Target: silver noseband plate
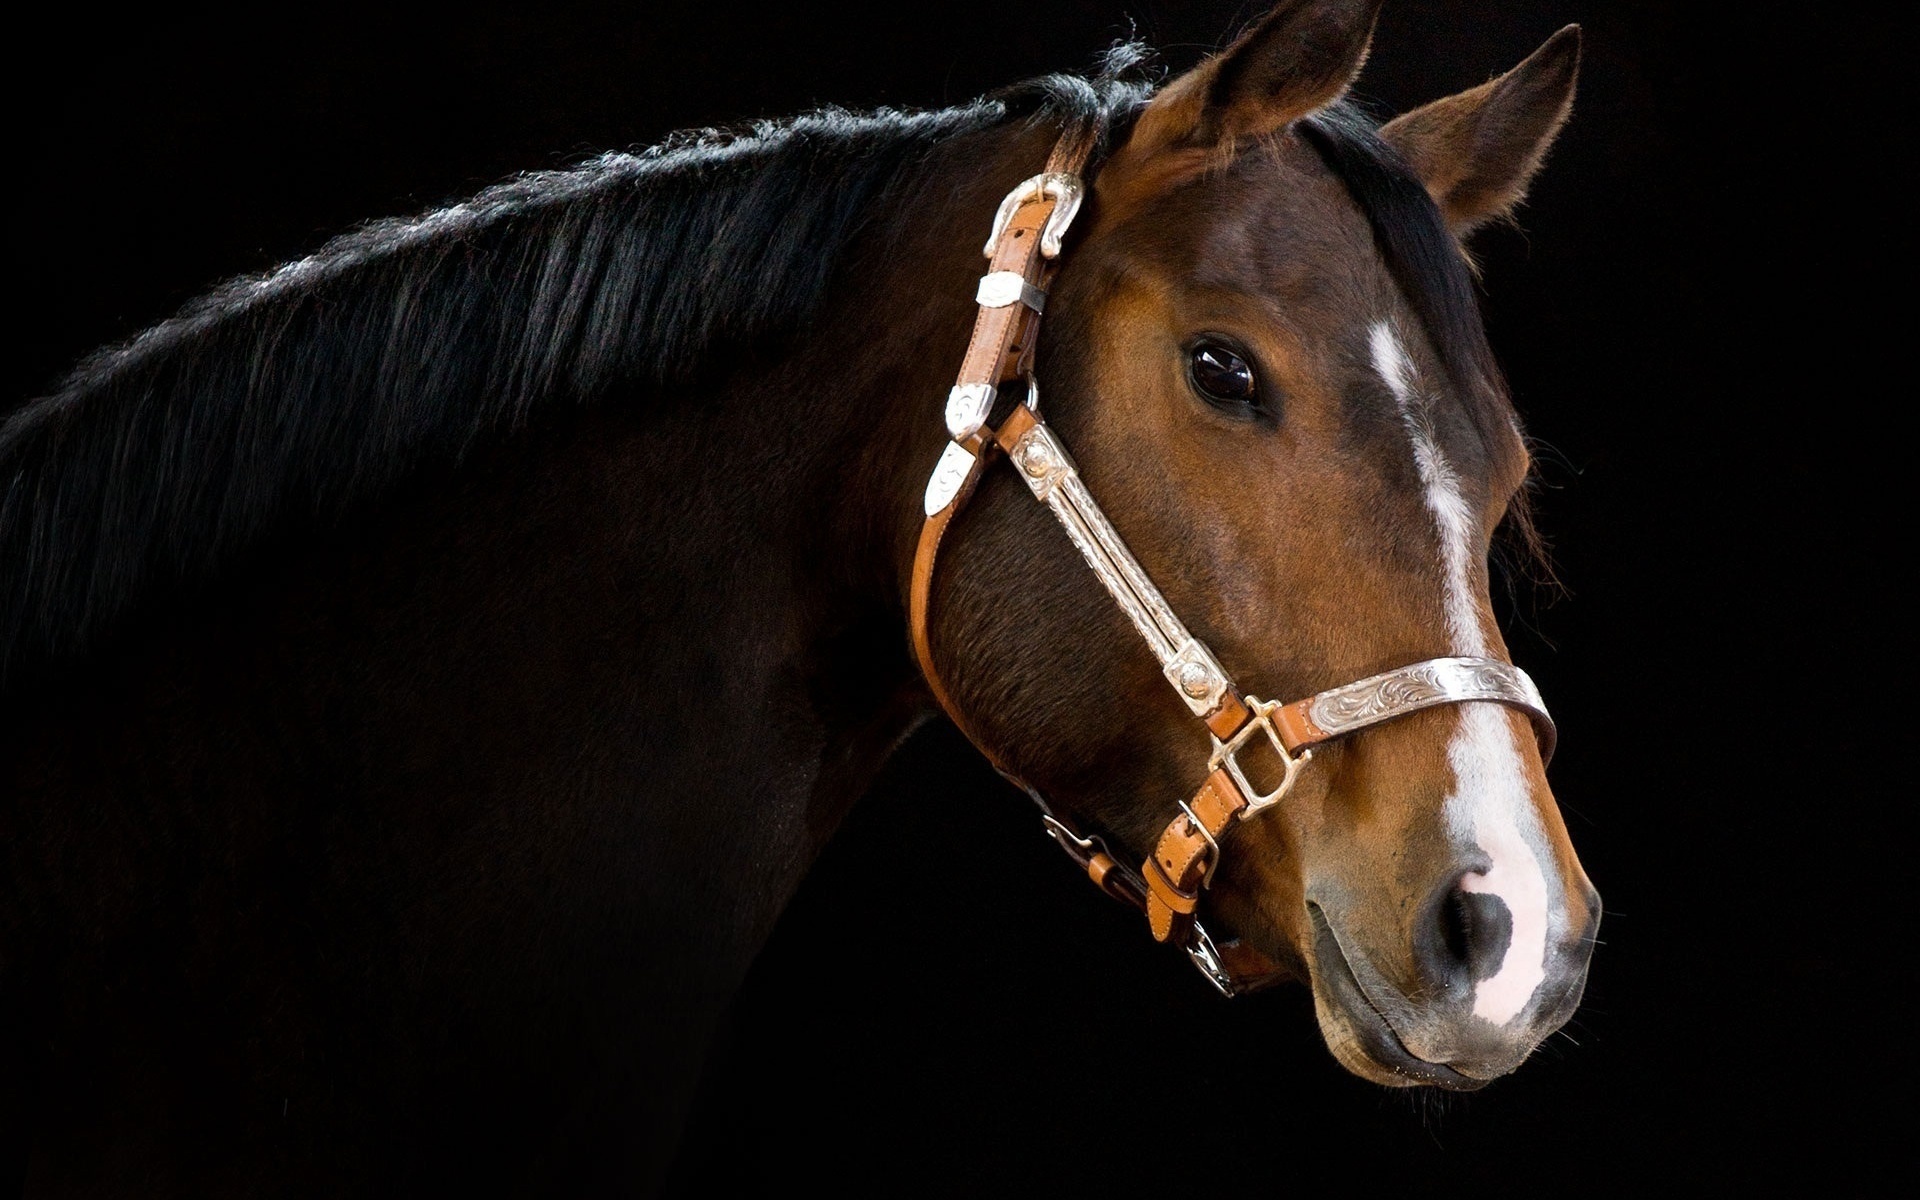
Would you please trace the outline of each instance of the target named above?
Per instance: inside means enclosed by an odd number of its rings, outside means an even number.
[[[1481,657],[1444,657],[1419,662],[1320,692],[1309,701],[1307,711],[1313,722],[1332,736],[1341,736],[1430,707],[1476,701],[1498,702],[1525,712],[1534,724],[1543,762],[1550,760],[1558,733],[1534,682],[1520,669],[1502,661]]]

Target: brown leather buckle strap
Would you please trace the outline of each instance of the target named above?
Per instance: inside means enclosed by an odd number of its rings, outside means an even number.
[[[931,653],[929,617],[932,587],[940,547],[951,521],[968,503],[997,445],[999,432],[985,426],[1002,386],[1030,372],[1044,300],[1065,225],[1080,205],[1080,176],[1097,138],[1097,129],[1076,123],[1057,140],[1044,174],[1021,183],[1003,202],[986,247],[990,267],[975,295],[978,307],[973,333],[946,408],[950,441],[926,489],[924,522],[917,547],[909,591],[909,621],[915,657],[939,706],[1003,774],[1005,765],[969,729],[947,692]],[[1016,439],[1028,426],[1010,424],[1007,432]],[[1024,405],[1015,409],[1015,418],[1031,411]]]
[[[1221,859],[1221,841],[1247,808],[1246,800],[1224,770],[1214,770],[1192,800],[1181,806],[1181,813],[1164,830],[1143,871],[1149,888],[1147,913],[1155,940],[1185,943],[1199,901]]]

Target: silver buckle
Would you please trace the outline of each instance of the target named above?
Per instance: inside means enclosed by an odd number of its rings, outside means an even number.
[[[1301,767],[1313,757],[1310,749],[1302,751],[1298,757],[1289,753],[1271,719],[1272,712],[1283,706],[1277,702],[1265,702],[1250,696],[1246,700],[1253,717],[1224,744],[1214,737],[1214,750],[1209,761],[1209,772],[1224,767],[1249,803],[1241,819],[1251,816],[1281,800],[1291,788]],[[1237,754],[1257,730],[1263,732],[1284,765],[1284,777],[1270,792],[1260,793],[1250,782],[1238,762]]]
[[[982,252],[990,260],[994,255],[999,239],[1022,202],[1050,196],[1057,201],[1042,232],[1041,256],[1048,259],[1056,258],[1061,251],[1061,240],[1083,202],[1083,186],[1078,176],[1064,173],[1044,173],[1025,180],[1008,193],[998,209],[990,236]]]
[[[1201,821],[1187,802],[1181,800],[1178,805],[1186,817],[1192,830],[1200,835],[1211,850],[1206,871],[1201,884],[1201,890],[1210,889],[1222,855],[1221,847],[1215,838]]]

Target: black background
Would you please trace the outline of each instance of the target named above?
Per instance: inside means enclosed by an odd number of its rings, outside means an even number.
[[[1609,906],[1585,1008],[1520,1074],[1470,1098],[1388,1093],[1345,1075],[1323,1050],[1303,989],[1228,1003],[1060,861],[1028,809],[944,725],[914,740],[818,865],[740,996],[696,1111],[678,1181],[693,1192],[732,1182],[938,1192],[1452,1186],[1506,1193],[1611,1191],[1620,1183],[1851,1182],[1887,1148],[1911,1063],[1903,805],[1882,757],[1896,744],[1869,680],[1909,657],[1893,579],[1904,560],[1905,388],[1887,380],[1905,302],[1881,296],[1909,242],[1883,172],[1899,162],[1895,115],[1870,86],[1894,75],[1894,30],[1811,22],[1800,9],[1673,4],[1474,3],[1390,2],[1358,94],[1384,115],[1480,82],[1576,19],[1588,34],[1580,103],[1518,223],[1479,238],[1489,332],[1542,454],[1543,518],[1568,596],[1521,589],[1508,626],[1516,657],[1540,681],[1564,732],[1553,775],[1576,845]],[[18,38],[9,259],[20,295],[2,408],[43,392],[78,354],[136,332],[214,282],[297,256],[357,221],[449,201],[512,173],[654,140],[672,130],[814,107],[939,106],[1047,70],[1084,68],[1110,40],[1136,33],[1180,71],[1262,7],[1228,2],[941,0],[913,5],[489,5],[190,16],[156,8],[111,26],[77,6]]]

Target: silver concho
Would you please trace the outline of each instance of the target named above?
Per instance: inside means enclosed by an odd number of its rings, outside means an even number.
[[[1163,672],[1180,694],[1182,699],[1196,715],[1205,716],[1219,707],[1227,688],[1226,673],[1205,644],[1196,638],[1190,637],[1163,666]]]

